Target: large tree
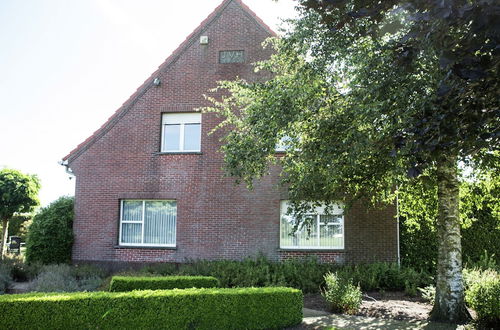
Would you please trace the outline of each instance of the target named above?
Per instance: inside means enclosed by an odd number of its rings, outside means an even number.
[[[238,81],[221,83],[222,94],[214,94],[209,98],[214,104],[206,111],[214,111],[225,117],[220,127],[227,127],[223,149],[228,174],[242,179],[251,185],[253,179],[266,174],[270,163],[277,162],[283,167],[283,178],[294,206],[293,212],[301,215],[308,207],[307,202],[350,202],[359,198],[370,198],[375,202],[387,200],[397,192],[396,187],[412,184],[412,180],[421,180],[421,174],[434,179],[438,187],[438,215],[437,228],[439,240],[437,290],[432,319],[456,322],[465,321],[469,316],[465,307],[463,290],[457,165],[460,161],[486,164],[491,151],[498,148],[500,135],[499,88],[499,8],[490,0],[477,1],[425,0],[421,1],[375,0],[303,0],[298,2],[299,18],[289,23],[283,38],[270,42],[277,52],[270,60],[259,64],[257,69],[271,71],[275,77],[264,83]],[[275,146],[280,140],[289,149],[284,157],[275,157]]]
[[[31,212],[39,203],[38,194],[40,187],[40,183],[37,177],[33,175],[24,174],[16,170],[10,169],[0,170],[0,219],[2,222],[2,234],[0,242],[0,259],[3,259],[4,247],[7,238],[9,221],[15,214]]]

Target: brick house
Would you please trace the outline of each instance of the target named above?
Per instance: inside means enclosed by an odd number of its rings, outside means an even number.
[[[266,79],[263,73],[255,73],[251,63],[270,57],[269,50],[262,49],[261,43],[275,33],[239,0],[224,0],[179,47],[93,135],[64,157],[63,163],[76,177],[73,261],[79,262],[129,263],[134,262],[182,262],[188,259],[238,259],[262,253],[275,261],[314,254],[324,261],[348,262],[393,261],[398,260],[398,238],[395,207],[368,210],[362,205],[356,205],[345,214],[340,206],[328,215],[319,207],[312,216],[314,220],[310,236],[304,230],[291,237],[289,233],[293,219],[286,215],[286,192],[278,186],[279,168],[273,168],[270,174],[255,184],[254,190],[250,191],[243,185],[235,185],[234,180],[223,176],[218,134],[207,135],[219,121],[214,114],[202,114],[194,110],[207,104],[202,96],[219,81],[240,77],[253,81]]]

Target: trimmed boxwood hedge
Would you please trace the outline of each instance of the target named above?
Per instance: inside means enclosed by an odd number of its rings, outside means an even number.
[[[115,292],[123,292],[137,290],[160,290],[175,289],[198,288],[213,288],[219,286],[219,282],[215,277],[205,276],[173,276],[151,277],[141,277],[119,276],[113,276],[110,285],[110,291]]]
[[[0,297],[1,329],[16,329],[27,326],[31,329],[277,329],[299,324],[302,319],[303,296],[300,290],[281,287],[268,287],[266,288],[212,288],[175,290],[150,290],[126,292],[93,292],[5,295]]]

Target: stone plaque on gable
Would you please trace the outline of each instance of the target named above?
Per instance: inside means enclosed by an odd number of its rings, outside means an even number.
[[[242,50],[237,50],[233,51],[220,51],[219,56],[219,63],[223,64],[228,63],[243,63],[244,61],[244,51]]]

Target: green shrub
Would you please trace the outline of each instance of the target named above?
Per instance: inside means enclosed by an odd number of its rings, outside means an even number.
[[[22,325],[28,325],[32,329],[278,329],[296,325],[302,321],[303,294],[298,290],[289,288],[239,288],[237,289],[199,289],[113,292],[5,295],[0,297],[0,315],[2,315],[2,328],[15,329]]]
[[[71,268],[72,275],[78,280],[89,278],[95,278],[93,277],[103,278],[107,277],[110,273],[110,272],[102,268],[100,268],[94,265],[88,264],[84,264],[80,265],[73,265]]]
[[[338,313],[355,314],[358,310],[362,301],[362,296],[360,288],[353,285],[352,281],[340,277],[335,273],[328,273],[325,277],[326,286],[322,293],[323,296],[329,305],[331,311]]]
[[[101,285],[102,279],[96,274],[90,272],[82,274],[79,269],[65,264],[58,265],[48,265],[44,266],[36,278],[31,283],[29,288],[31,291],[42,292],[64,292],[87,291],[94,291]]]
[[[6,291],[9,285],[12,280],[11,275],[11,271],[6,265],[2,264],[0,264],[0,294],[4,294]]]
[[[284,286],[293,287],[301,290],[306,293],[319,292],[321,286],[324,285],[324,276],[328,271],[332,271],[339,267],[333,264],[321,263],[314,257],[297,260],[288,260],[281,262],[274,262],[261,255],[254,258],[247,258],[241,261],[220,260],[216,261],[197,260],[189,263],[180,265],[177,274],[184,275],[192,275],[213,276],[219,279],[221,287],[243,287]],[[173,273],[169,273],[160,275],[168,275]]]
[[[344,266],[331,263],[322,263],[313,257],[301,259],[292,259],[281,262],[272,261],[261,255],[254,258],[247,258],[241,261],[223,260],[210,261],[206,260],[198,260],[178,265],[166,263],[150,265],[138,271],[123,273],[123,275],[140,276],[176,275],[197,276],[212,276],[218,279],[221,287],[252,287],[285,286],[299,289],[306,293],[318,293],[325,283],[324,279],[325,273],[334,272],[346,279],[352,279],[353,283],[360,286],[362,290],[368,291],[381,290],[405,290],[407,294],[414,296],[418,293],[417,288],[426,286],[433,283],[433,278],[423,271],[418,272],[408,267],[401,267],[394,263],[383,263],[365,264],[353,266]]]
[[[140,270],[140,273],[144,273],[162,275],[162,276],[173,275],[177,274],[178,270],[178,268],[176,264],[172,263],[154,263],[156,264],[151,264],[144,267]]]
[[[464,272],[464,276],[466,287],[466,301],[469,306],[477,312],[477,321],[488,326],[491,326],[500,324],[500,274],[493,270],[488,270],[482,271],[477,269],[475,270],[468,270]]]
[[[197,288],[211,288],[218,287],[219,283],[217,279],[213,277],[203,276],[177,276],[155,277],[138,277],[118,276],[114,276],[111,281],[110,286],[110,291],[118,292],[138,290],[161,290],[174,289]]]
[[[324,275],[340,267],[338,265],[330,263],[321,263],[315,258],[312,257],[300,260],[293,259],[284,261],[275,265],[279,270],[279,276],[275,277],[279,281],[283,281],[288,286],[299,288],[308,293],[312,293],[319,292],[324,283]]]
[[[38,274],[42,268],[42,264],[37,262],[30,264],[25,263],[22,256],[8,255],[10,256],[4,256],[4,259],[0,262],[5,266],[10,269],[11,275],[13,280],[20,282],[31,280],[35,278]]]
[[[71,251],[73,240],[72,224],[73,220],[74,197],[61,197],[46,207],[36,214],[28,231],[26,246],[26,260],[28,263],[39,262],[47,264],[67,263],[71,261]]]
[[[496,256],[493,254],[488,254],[488,250],[484,250],[483,254],[480,256],[478,260],[473,261],[472,259],[468,258],[467,262],[465,264],[465,268],[474,269],[486,270],[491,269],[496,270],[500,270],[500,266],[496,261]]]
[[[419,292],[420,291],[422,298],[430,304],[434,305],[435,299],[436,289],[434,285],[430,285],[423,288],[418,288]]]
[[[352,266],[347,266],[340,268],[337,272],[339,276],[345,279],[351,279],[354,283],[359,285],[363,291],[368,291],[382,290],[399,291],[403,290],[410,295],[416,295],[418,288],[432,283],[432,278],[424,272],[418,272],[408,267],[401,267],[394,263],[374,263],[370,264],[363,264]]]

